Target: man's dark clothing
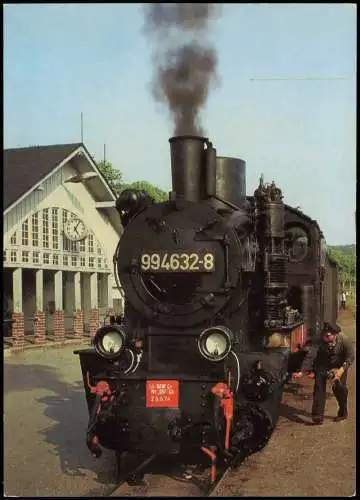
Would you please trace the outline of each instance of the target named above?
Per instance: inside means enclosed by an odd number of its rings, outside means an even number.
[[[335,344],[331,345],[322,339],[313,345],[303,362],[301,371],[315,371],[315,377],[312,413],[313,417],[318,417],[323,418],[326,399],[326,385],[328,374],[331,369],[335,369],[344,368],[344,372],[339,381],[334,381],[332,388],[339,406],[338,416],[346,416],[347,412],[347,402],[348,390],[346,385],[348,368],[354,360],[354,351],[351,343],[341,331],[336,336]]]
[[[313,398],[312,415],[314,417],[319,417],[323,418],[326,400],[326,394],[327,372],[321,371],[315,371],[315,377]],[[346,368],[339,381],[333,382],[332,389],[339,406],[338,416],[345,416],[347,413],[347,405],[348,389],[346,385],[348,371]]]

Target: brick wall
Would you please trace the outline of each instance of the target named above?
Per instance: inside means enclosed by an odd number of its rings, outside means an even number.
[[[39,344],[43,344],[45,341],[45,330],[46,332],[45,323],[45,313],[41,311],[37,311],[34,316],[34,325],[35,343]]]
[[[90,312],[90,337],[93,338],[95,334],[99,327],[99,313],[98,309],[92,309]]]
[[[24,335],[24,314],[21,312],[14,313],[12,315],[13,324],[12,325],[12,331],[13,347],[15,347],[19,348],[24,347],[25,342]]]
[[[83,311],[75,311],[73,325],[74,334],[75,338],[82,337],[84,333],[84,316]]]
[[[54,314],[53,315],[53,324],[54,340],[56,341],[60,341],[64,340],[65,336],[64,319],[64,311],[62,310],[55,310]]]

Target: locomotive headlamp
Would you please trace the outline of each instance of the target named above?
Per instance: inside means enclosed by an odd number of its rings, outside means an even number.
[[[121,326],[115,325],[108,325],[98,329],[96,333],[93,341],[96,352],[101,356],[108,359],[112,359],[120,355],[124,349],[126,344],[126,338],[127,338],[125,330]]]
[[[198,347],[200,352],[203,357],[211,361],[217,362],[223,360],[229,353],[231,349],[232,345],[233,336],[231,330],[223,326],[215,326],[204,330],[201,334],[198,340]]]

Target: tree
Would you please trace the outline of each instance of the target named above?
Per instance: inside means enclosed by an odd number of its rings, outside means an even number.
[[[117,196],[125,189],[134,189],[143,190],[147,192],[157,202],[162,202],[168,200],[168,194],[156,186],[152,184],[147,181],[137,181],[127,184],[123,182],[123,176],[120,170],[114,168],[110,162],[101,161],[96,165],[105,179],[111,188]]]
[[[162,190],[158,187],[146,181],[136,181],[127,185],[122,185],[121,192],[125,189],[134,189],[143,190],[147,192],[155,201],[159,203],[168,200],[168,193]]]
[[[119,194],[122,188],[122,178],[123,178],[122,174],[119,170],[114,168],[110,162],[104,161],[106,162],[102,161],[97,164],[98,168],[110,187],[114,192],[117,196]]]
[[[344,246],[328,246],[328,252],[329,256],[335,260],[339,266],[339,273],[341,282],[345,284],[350,285],[354,284],[356,279],[356,249],[355,245],[348,245]]]

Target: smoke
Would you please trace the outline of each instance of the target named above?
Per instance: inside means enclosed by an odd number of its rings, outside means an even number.
[[[195,4],[169,3],[167,4],[148,4],[144,5],[145,15],[145,33],[153,44],[153,50],[154,78],[152,84],[152,93],[156,101],[166,105],[173,119],[175,135],[203,135],[204,131],[200,123],[200,113],[206,103],[210,88],[216,85],[218,81],[216,70],[217,64],[216,52],[207,39],[210,29],[210,21],[215,18],[219,11],[219,5],[213,4]]]

